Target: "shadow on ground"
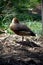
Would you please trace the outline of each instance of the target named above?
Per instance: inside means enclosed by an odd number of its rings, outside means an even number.
[[[19,42],[16,43],[26,46],[33,47],[41,47],[38,45],[34,43],[36,42],[24,41],[21,41]]]

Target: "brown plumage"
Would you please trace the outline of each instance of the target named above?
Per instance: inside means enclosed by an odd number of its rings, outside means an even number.
[[[16,18],[13,18],[12,23],[10,25],[10,29],[18,35],[23,36],[34,36],[36,35],[25,25],[18,22],[20,21]],[[23,39],[23,38],[22,36],[22,41]]]

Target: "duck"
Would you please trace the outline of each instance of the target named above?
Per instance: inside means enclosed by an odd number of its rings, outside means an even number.
[[[24,36],[36,36],[34,32],[28,27],[26,25],[19,22],[18,18],[14,17],[12,20],[11,24],[10,25],[10,29],[16,34],[22,36],[22,42],[24,40]]]

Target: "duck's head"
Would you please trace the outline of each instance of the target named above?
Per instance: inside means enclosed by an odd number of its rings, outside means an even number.
[[[12,23],[19,23],[19,21],[16,17],[12,19]]]
[[[15,24],[18,24],[19,22],[19,21],[16,17],[14,18],[13,18],[11,23],[9,27],[11,30],[14,30],[15,26],[14,28]]]

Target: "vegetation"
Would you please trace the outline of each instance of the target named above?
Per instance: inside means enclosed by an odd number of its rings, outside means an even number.
[[[40,12],[39,14],[36,10],[36,12],[35,14],[33,10],[36,9],[37,10],[37,6],[40,5],[41,1],[39,0],[0,0],[0,28],[6,30],[8,30],[6,31],[12,33],[10,29],[9,30],[9,25],[13,17],[17,17],[20,21],[24,23],[24,20],[26,25],[27,23],[27,26],[31,28],[35,33],[39,34],[41,31],[41,26],[42,28],[41,23],[41,17]],[[33,12],[33,13],[32,14],[32,12]],[[39,21],[40,21],[40,22],[39,23]],[[40,30],[39,31],[39,29],[40,29]]]

